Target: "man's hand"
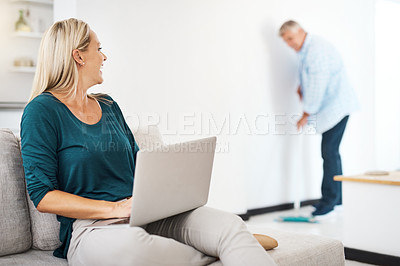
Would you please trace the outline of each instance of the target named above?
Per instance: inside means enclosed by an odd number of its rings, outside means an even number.
[[[298,94],[301,101],[302,101],[303,95],[302,97],[301,86],[299,85],[297,90],[297,94]]]
[[[301,118],[297,123],[297,129],[300,130],[307,122],[309,115],[309,114],[304,112],[302,117]]]

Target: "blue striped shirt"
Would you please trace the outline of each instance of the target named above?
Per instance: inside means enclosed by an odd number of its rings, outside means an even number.
[[[346,116],[360,108],[358,102],[354,89],[350,84],[340,55],[334,47],[324,39],[314,35],[307,34],[306,38],[301,49],[298,53],[299,61],[299,68],[300,84],[303,97],[303,110],[311,115],[308,121],[315,121],[315,125],[317,133],[322,133],[332,128]]]

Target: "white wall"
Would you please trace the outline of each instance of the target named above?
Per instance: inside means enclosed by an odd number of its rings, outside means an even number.
[[[375,110],[376,128],[376,159],[378,168],[384,170],[400,170],[400,118],[399,120],[400,106],[398,102],[400,98],[400,85],[398,78],[400,71],[400,51],[398,45],[400,41],[400,36],[396,33],[400,24],[400,18],[398,15],[400,11],[400,2],[388,0],[378,0],[376,3],[376,22],[375,26],[376,36],[376,78],[375,82],[376,90],[376,106]]]
[[[104,67],[105,84],[95,89],[109,92],[119,103],[132,126],[142,123],[158,123],[167,141],[196,138],[210,134],[217,134],[222,150],[217,153],[209,205],[242,214],[249,209],[289,202],[297,199],[319,198],[322,168],[319,152],[320,136],[309,134],[293,134],[295,119],[292,115],[301,113],[301,106],[295,93],[297,83],[295,54],[277,37],[277,31],[281,23],[290,18],[298,20],[311,33],[319,34],[332,41],[343,56],[351,80],[358,93],[363,110],[351,117],[343,142],[342,157],[346,174],[361,172],[375,167],[374,150],[374,123],[374,90],[373,0],[325,0],[287,0],[283,1],[239,0],[140,0],[130,1],[82,0],[77,3],[77,16],[88,22],[98,35],[108,59]],[[216,123],[216,128],[208,130],[209,121]]]
[[[70,18],[72,17],[76,17],[77,12],[77,8],[76,4],[77,0],[53,0],[54,9],[53,18],[54,16],[54,21],[57,21]]]

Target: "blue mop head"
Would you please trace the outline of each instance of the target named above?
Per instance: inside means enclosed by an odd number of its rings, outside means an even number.
[[[313,217],[295,216],[282,216],[278,218],[277,217],[276,221],[281,222],[298,222],[313,223],[317,223],[318,221]]]

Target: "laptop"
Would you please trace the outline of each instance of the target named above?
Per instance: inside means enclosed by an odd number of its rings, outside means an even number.
[[[100,220],[86,227],[106,227],[119,225],[120,226],[142,226],[152,222],[198,208],[206,204],[208,200],[209,190],[216,145],[216,137],[212,137],[192,141],[163,146],[153,150],[141,150],[137,153],[133,189],[131,213],[130,218],[121,218]]]

